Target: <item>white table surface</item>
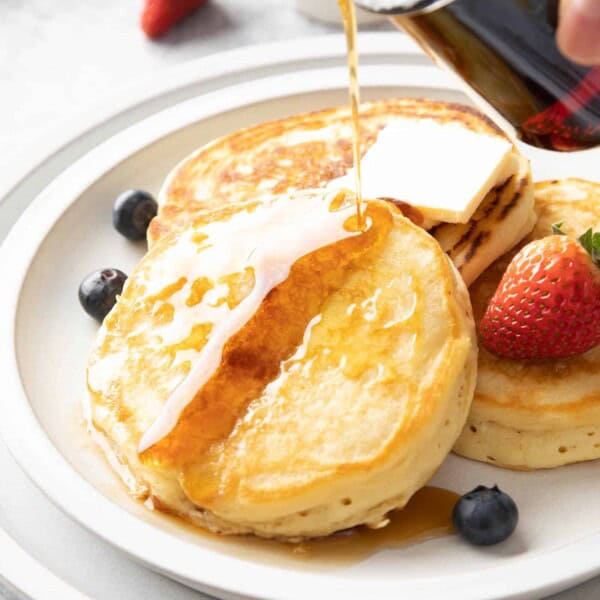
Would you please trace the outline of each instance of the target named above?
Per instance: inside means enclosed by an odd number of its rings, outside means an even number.
[[[22,151],[44,135],[45,128],[56,120],[84,109],[121,86],[153,73],[160,77],[160,70],[183,61],[223,50],[261,42],[326,33],[336,31],[337,27],[306,19],[295,11],[293,0],[215,0],[158,42],[148,42],[138,28],[140,0],[0,0],[0,161],[5,162],[12,154]],[[64,515],[41,494],[16,465],[0,440],[0,529],[0,573],[11,573],[11,560],[22,550],[90,598],[111,600],[117,598],[153,600],[158,598],[199,599],[207,597],[149,571],[126,558]],[[586,600],[600,597],[599,578],[552,598],[556,600]],[[0,599],[11,599],[24,597],[0,578]],[[6,534],[19,541],[22,549],[9,551]],[[31,518],[23,524],[24,508]],[[47,598],[61,596],[56,591]]]

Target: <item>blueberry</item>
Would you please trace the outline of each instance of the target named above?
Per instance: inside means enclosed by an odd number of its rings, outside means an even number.
[[[476,545],[492,545],[503,541],[511,535],[517,526],[518,518],[518,509],[511,497],[504,493],[496,486],[489,488],[480,485],[460,498],[453,509],[453,523],[456,530],[461,536],[469,542]]]
[[[150,222],[157,214],[158,205],[155,200],[149,193],[142,190],[128,190],[119,195],[116,199],[113,208],[112,216],[115,229],[124,236],[131,240],[139,240],[144,239]]]
[[[79,300],[86,313],[101,323],[116,303],[116,297],[121,293],[127,277],[124,273],[117,269],[107,268],[90,274],[83,280],[79,287]]]

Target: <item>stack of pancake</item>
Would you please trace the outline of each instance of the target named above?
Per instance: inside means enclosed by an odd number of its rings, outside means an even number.
[[[510,175],[492,187],[468,223],[439,223],[428,234],[415,211],[389,200],[368,200],[365,210],[372,228],[365,234],[314,251],[295,263],[287,279],[267,295],[256,314],[226,342],[218,369],[184,409],[170,433],[148,448],[140,448],[140,440],[161,414],[172,393],[194,369],[214,327],[251,293],[257,274],[229,258],[240,220],[290,203],[336,211],[354,201],[351,195],[325,189],[330,181],[345,174],[352,165],[351,129],[348,110],[339,108],[258,125],[214,141],[180,163],[169,176],[159,196],[160,209],[148,232],[149,252],[130,277],[122,295],[100,330],[88,367],[90,426],[127,471],[131,490],[161,508],[214,531],[293,539],[325,535],[360,524],[385,525],[388,511],[401,507],[428,481],[452,448],[468,457],[514,468],[546,467],[600,456],[596,417],[600,426],[600,348],[565,361],[533,365],[498,359],[479,349],[474,327],[519,241],[542,236],[568,201],[570,226],[577,230],[599,223],[599,186],[576,180],[538,184],[534,192],[528,161],[513,147]],[[400,99],[368,103],[361,108],[361,137],[364,154],[384,126],[398,117],[456,123],[475,132],[504,138],[504,134],[479,112],[465,106],[424,100]],[[206,261],[208,256],[223,258],[221,272]],[[248,233],[261,245],[261,230]]]
[[[525,470],[554,467],[575,462],[600,458],[600,346],[583,354],[563,359],[534,362],[514,361],[494,356],[481,347],[479,352],[478,381],[472,408],[465,428],[454,449],[458,454],[500,466]],[[513,250],[503,255],[488,268],[469,289],[477,324],[513,255],[526,243],[549,235],[552,224],[564,221],[564,232],[575,237],[591,227],[597,229],[600,224],[600,184],[578,179],[544,181],[535,185],[535,208],[538,219],[533,231]]]

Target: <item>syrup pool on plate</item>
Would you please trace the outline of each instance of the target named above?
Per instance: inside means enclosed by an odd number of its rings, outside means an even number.
[[[295,555],[311,560],[316,559],[349,562],[359,562],[381,550],[399,548],[418,543],[434,538],[449,535],[453,532],[452,513],[454,506],[459,498],[458,494],[442,488],[427,486],[416,492],[404,509],[392,511],[388,516],[389,521],[385,526],[375,529],[363,526],[340,532],[327,537],[300,543],[294,547]]]
[[[361,526],[341,531],[326,537],[310,539],[302,542],[290,543],[250,536],[230,536],[216,534],[189,524],[166,511],[162,516],[169,530],[173,527],[173,532],[183,531],[190,534],[193,538],[200,537],[226,546],[228,550],[241,559],[254,560],[259,556],[267,556],[282,566],[289,566],[328,570],[357,564],[382,551],[402,549],[417,544],[454,534],[452,511],[460,496],[452,491],[438,487],[426,486],[417,492],[403,509],[391,511],[387,516],[390,522],[384,527],[375,529]],[[156,510],[162,511],[161,506],[156,506]]]

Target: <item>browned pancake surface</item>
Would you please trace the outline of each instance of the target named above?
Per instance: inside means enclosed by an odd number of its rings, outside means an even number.
[[[297,190],[324,187],[330,180],[344,175],[352,165],[352,134],[349,108],[334,108],[260,124],[223,137],[202,148],[181,163],[168,179],[159,197],[160,210],[158,215],[149,228],[148,237],[151,244],[168,231],[179,226],[189,224],[199,212],[225,204],[241,202],[257,197],[285,193]],[[380,130],[391,120],[398,117],[431,118],[439,122],[460,122],[473,131],[504,137],[501,130],[477,110],[463,105],[416,98],[401,98],[371,102],[361,105],[361,151],[363,155],[374,142]]]

